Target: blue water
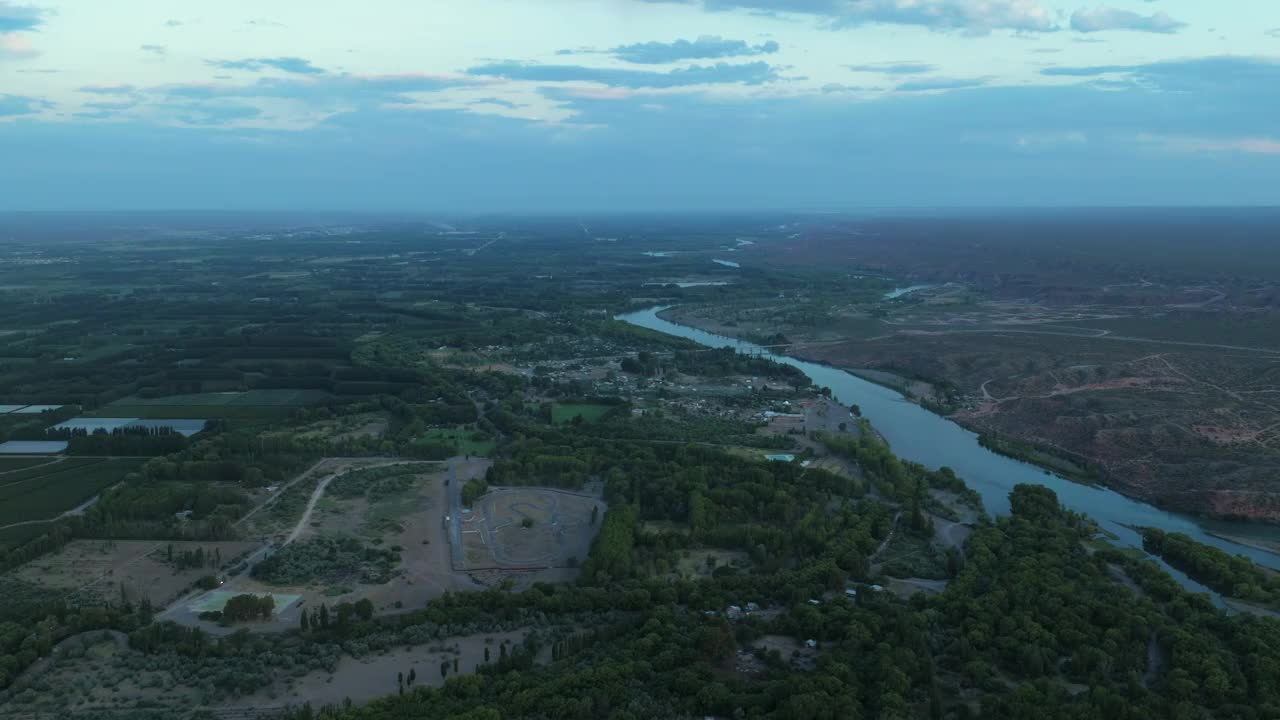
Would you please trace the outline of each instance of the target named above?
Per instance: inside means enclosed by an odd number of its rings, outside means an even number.
[[[1008,494],[1016,484],[1038,484],[1052,489],[1065,507],[1091,516],[1100,526],[1116,536],[1121,545],[1142,549],[1141,536],[1127,526],[1146,526],[1183,533],[1198,541],[1248,558],[1267,567],[1280,570],[1280,555],[1211,536],[1210,532],[1246,537],[1275,538],[1277,529],[1253,524],[1203,520],[1162,510],[1107,489],[1082,485],[1045,472],[1040,468],[990,452],[978,444],[976,434],[905,399],[900,393],[857,377],[839,369],[768,352],[757,345],[669,322],[657,316],[666,307],[658,307],[618,316],[618,320],[694,341],[707,347],[731,347],[746,352],[760,354],[802,370],[817,385],[831,388],[834,398],[845,405],[856,404],[898,456],[934,469],[949,466],[972,488],[981,495],[988,513],[1005,514],[1009,511]],[[1219,595],[1155,558],[1176,579],[1191,590],[1210,594],[1221,607]]]

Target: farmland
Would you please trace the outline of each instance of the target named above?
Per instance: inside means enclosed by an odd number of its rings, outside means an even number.
[[[75,508],[107,488],[122,481],[126,475],[137,470],[141,464],[139,460],[123,459],[96,459],[92,460],[68,460],[53,464],[38,466],[0,476],[0,526],[29,521],[48,519]]]

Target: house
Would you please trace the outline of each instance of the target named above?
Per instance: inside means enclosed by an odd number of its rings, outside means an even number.
[[[814,639],[808,639],[805,643],[806,648],[811,649],[816,649],[817,645],[817,641]]]
[[[756,612],[760,610],[760,606],[756,603],[752,602],[748,602],[746,605],[746,611],[749,613]]]
[[[821,605],[821,602],[817,599],[809,599],[808,602],[811,605],[816,606]]]
[[[857,591],[851,588],[845,590],[845,596],[852,599],[857,597]]]

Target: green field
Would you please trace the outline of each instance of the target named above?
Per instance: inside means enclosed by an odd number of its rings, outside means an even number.
[[[563,424],[571,422],[576,417],[581,417],[584,422],[593,423],[598,421],[616,406],[609,405],[580,403],[576,404],[569,404],[555,403],[552,407],[552,423],[557,424]]]
[[[214,591],[203,596],[189,606],[189,611],[198,612],[222,611],[228,600],[242,593],[226,591]],[[260,597],[267,594],[271,595],[275,602],[275,612],[280,612],[299,600],[302,595],[292,594],[260,593],[250,593]]]
[[[433,442],[452,443],[457,449],[458,454],[469,455],[488,456],[496,449],[497,443],[492,440],[478,440],[472,439],[472,435],[478,431],[472,429],[432,429],[419,438],[419,442]]]
[[[294,412],[291,406],[271,405],[255,406],[243,405],[111,405],[93,411],[84,413],[82,417],[113,417],[151,419],[209,419],[232,418],[257,419],[277,419],[286,418]]]
[[[126,397],[93,411],[85,413],[85,417],[123,417],[149,419],[215,419],[222,418],[277,419],[288,417],[296,406],[324,401],[331,397],[329,393],[319,390],[291,389],[255,390],[243,392],[207,393],[149,398]]]
[[[50,458],[29,458],[7,457],[0,457],[0,473],[4,473],[50,462]],[[0,475],[0,483],[3,483],[8,477],[4,475]]]
[[[46,532],[49,526],[48,524],[33,524],[15,527],[0,529],[0,551],[19,546],[37,537]]]
[[[292,389],[272,389],[270,390],[254,390],[239,392],[217,392],[147,398],[127,397],[112,403],[107,407],[126,406],[223,406],[227,405],[244,406],[279,406],[298,405],[324,401],[330,398],[330,394],[322,390]]]
[[[92,459],[80,463],[70,460],[43,467],[21,471],[5,478],[23,475],[23,479],[13,480],[0,486],[0,526],[24,521],[50,519],[76,507],[123,479],[125,475],[138,469],[143,461],[135,459],[121,459],[103,460]]]

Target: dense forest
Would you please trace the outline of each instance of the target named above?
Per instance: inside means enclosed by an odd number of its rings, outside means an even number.
[[[1280,575],[1259,567],[1247,558],[1231,555],[1217,548],[1200,543],[1181,533],[1167,533],[1155,528],[1141,528],[1144,546],[1147,551],[1162,558],[1174,567],[1185,572],[1193,579],[1227,596],[1280,609]]]

